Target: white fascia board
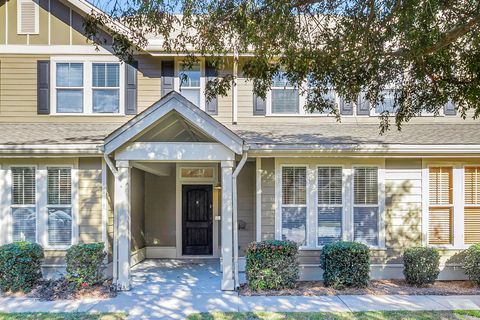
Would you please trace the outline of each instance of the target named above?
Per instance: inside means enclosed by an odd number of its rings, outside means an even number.
[[[64,153],[67,154],[96,154],[101,155],[102,153],[100,147],[102,145],[94,144],[73,144],[67,145],[57,144],[53,145],[0,145],[0,154],[4,153],[13,154],[26,154],[24,153],[33,154],[41,153],[52,154]]]
[[[249,144],[250,152],[257,153],[255,154],[278,152],[301,153],[357,153],[390,154],[402,154],[406,153],[421,154],[452,154],[452,155],[465,153],[470,154],[480,154],[480,145],[413,145],[391,144],[304,144],[292,144],[286,145],[264,144]]]

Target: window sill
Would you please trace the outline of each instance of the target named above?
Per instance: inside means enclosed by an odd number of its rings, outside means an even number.
[[[114,113],[116,114],[110,113],[112,114],[106,113],[53,113],[46,116],[63,117],[83,117],[87,116],[96,117],[123,117],[128,116],[124,114],[120,114]]]
[[[64,251],[68,250],[71,246],[63,246],[61,247],[46,247],[45,246],[44,251]]]

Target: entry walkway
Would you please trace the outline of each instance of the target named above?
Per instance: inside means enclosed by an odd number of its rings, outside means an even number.
[[[337,312],[391,310],[446,310],[467,309],[480,310],[480,296],[404,296],[400,295],[380,296],[361,295],[357,296],[318,296],[314,297],[286,296],[277,297],[265,296],[245,297],[233,292],[229,293],[220,291],[220,268],[218,260],[193,261],[161,260],[146,260],[132,269],[132,291],[120,292],[116,298],[105,300],[58,301],[46,302],[22,298],[0,298],[0,312],[65,312],[69,311],[114,312],[126,312],[131,319],[185,319],[190,313],[215,311],[234,312],[260,311],[285,312]]]

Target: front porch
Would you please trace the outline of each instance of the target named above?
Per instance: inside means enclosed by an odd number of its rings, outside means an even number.
[[[255,218],[254,163],[247,164],[249,174],[244,177],[239,175],[247,162],[247,154],[241,139],[177,93],[172,93],[107,137],[104,149],[104,158],[109,170],[108,191],[112,205],[112,239],[113,247],[112,260],[114,284],[121,290],[129,290],[134,282],[131,272],[133,266],[147,258],[200,259],[222,259],[221,269],[217,280],[220,290],[233,290],[239,285],[238,266],[238,249],[245,250],[246,243],[255,240]],[[240,191],[248,194],[247,222],[241,220],[243,248],[239,246],[238,231],[237,183],[239,179],[248,180],[248,186]]]

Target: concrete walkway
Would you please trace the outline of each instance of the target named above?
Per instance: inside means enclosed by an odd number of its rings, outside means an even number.
[[[327,296],[305,297],[301,296],[279,297],[266,296],[246,297],[233,293],[222,292],[219,287],[221,277],[218,260],[212,260],[201,262],[148,260],[134,267],[132,275],[132,290],[128,292],[120,292],[116,298],[105,300],[58,301],[46,302],[23,298],[0,298],[0,312],[64,312],[68,311],[111,312],[126,312],[131,319],[185,319],[190,313],[215,311],[234,312],[260,311],[299,312],[335,312],[397,310],[431,310],[480,309],[480,296],[408,296],[400,295],[378,296],[363,295],[359,296]]]

